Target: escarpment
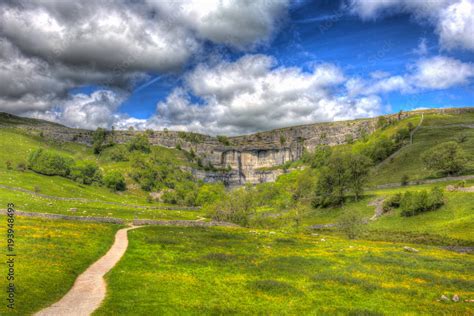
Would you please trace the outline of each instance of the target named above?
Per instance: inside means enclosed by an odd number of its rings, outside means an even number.
[[[202,166],[208,166],[212,168],[190,170],[196,177],[207,182],[222,181],[228,185],[236,185],[274,181],[277,176],[285,172],[283,168],[277,168],[288,162],[298,160],[306,150],[311,151],[320,144],[335,145],[358,139],[364,135],[372,133],[376,128],[377,118],[364,119],[313,124],[284,128],[247,135],[228,137],[219,137],[187,132],[165,131],[147,131],[150,144],[172,148],[178,148],[194,153],[200,159]],[[92,139],[93,131],[81,129],[70,128],[46,121],[18,117],[10,114],[0,113],[0,127],[15,127],[24,129],[28,133],[40,133],[45,137],[59,141],[76,142],[92,146]],[[120,130],[107,133],[107,138],[113,138],[114,143],[126,143],[140,131]],[[447,112],[474,111],[473,107],[472,108],[430,110],[429,111]],[[411,115],[415,112],[404,112],[403,116]],[[394,119],[397,115],[391,115]]]

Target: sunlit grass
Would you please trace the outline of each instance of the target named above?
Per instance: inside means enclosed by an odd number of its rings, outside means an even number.
[[[69,289],[78,275],[82,272],[93,262],[106,252],[111,245],[118,226],[109,224],[101,224],[54,220],[34,219],[16,216],[15,229],[15,278],[14,283],[16,288],[15,303],[15,311],[6,308],[6,269],[2,264],[2,275],[0,279],[0,286],[2,290],[2,302],[0,309],[0,315],[27,315],[47,306],[62,297]],[[2,215],[0,219],[0,233],[2,237],[6,235],[6,216]],[[6,247],[2,247],[1,255],[5,258]]]
[[[448,314],[471,314],[474,308],[468,303],[444,303],[436,301],[440,296],[457,294],[465,299],[474,297],[474,284],[472,279],[474,257],[440,250],[432,247],[418,246],[420,253],[408,253],[403,251],[404,244],[362,241],[351,241],[330,235],[290,234],[265,230],[176,228],[170,227],[148,227],[130,232],[130,247],[125,256],[115,269],[107,275],[109,293],[104,304],[96,314],[100,315],[121,314],[125,315],[190,314],[346,314],[350,313],[425,314],[437,314],[440,310]]]

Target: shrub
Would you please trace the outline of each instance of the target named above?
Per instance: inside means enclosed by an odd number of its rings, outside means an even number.
[[[366,145],[361,153],[370,158],[375,162],[380,162],[387,158],[396,148],[395,144],[389,139],[385,137],[382,137],[377,140],[373,142]]]
[[[148,138],[145,134],[139,134],[134,137],[129,141],[127,145],[129,152],[135,151],[139,151],[145,153],[150,153],[151,149],[150,144]]]
[[[393,137],[395,142],[397,143],[401,143],[406,140],[410,138],[410,132],[408,128],[402,128],[398,130],[397,131]]]
[[[327,164],[332,153],[332,150],[330,146],[325,145],[321,145],[317,147],[313,150],[315,151],[311,153],[307,151],[305,151],[302,158],[303,162],[307,163],[308,164],[313,168],[320,168],[323,166],[327,165]]]
[[[9,160],[8,159],[5,163],[7,170],[11,170],[12,168],[12,162]]]
[[[48,175],[57,175],[66,177],[70,174],[71,168],[74,163],[73,159],[52,152],[46,151],[42,149],[37,149],[30,154],[28,158],[28,168],[37,173]]]
[[[354,239],[358,237],[362,232],[364,228],[365,223],[363,218],[361,214],[357,212],[352,212],[346,211],[339,219],[337,225],[338,229],[346,235],[350,239]]]
[[[436,210],[444,204],[444,199],[442,190],[438,187],[434,187],[429,193],[425,190],[418,192],[406,192],[402,197],[400,201],[401,215],[406,217],[413,216],[426,211]]]
[[[115,146],[110,150],[109,155],[110,153],[110,159],[115,162],[128,161],[128,155],[126,149],[122,146]]]
[[[408,185],[409,183],[409,176],[405,174],[401,177],[401,185],[404,186]]]
[[[354,143],[354,139],[352,134],[349,134],[345,135],[345,143],[349,144],[353,144]]]
[[[225,188],[223,184],[222,183],[219,183],[215,184],[205,184],[200,187],[198,193],[197,192],[196,203],[198,205],[208,205],[213,203],[222,198],[225,194]]]
[[[212,218],[219,221],[226,221],[235,223],[242,226],[248,226],[249,224],[251,215],[255,213],[255,207],[256,201],[254,197],[254,189],[250,187],[241,188],[235,189],[228,193],[226,195],[222,200],[212,205],[211,212]]]
[[[400,204],[402,198],[402,194],[400,193],[398,193],[384,200],[383,205],[383,209],[384,213],[389,211],[393,208],[397,208],[401,205]]]
[[[125,191],[126,189],[126,185],[124,176],[118,171],[113,171],[106,173],[103,179],[105,186],[113,191]]]
[[[217,138],[217,140],[221,143],[226,146],[229,146],[230,145],[230,141],[229,140],[226,136],[218,135]]]
[[[19,171],[25,171],[27,167],[26,163],[23,161],[21,161],[17,163],[16,169]]]
[[[78,161],[72,168],[69,177],[75,181],[84,184],[89,185],[94,183],[99,184],[102,182],[102,173],[98,166],[94,163],[90,161]]]
[[[422,154],[422,159],[428,169],[430,169],[444,173],[444,174],[453,175],[457,174],[464,170],[468,159],[466,155],[460,146],[455,142],[445,142],[447,143],[442,143],[436,146]]]
[[[457,134],[456,140],[458,143],[462,143],[466,142],[467,138],[468,140],[468,135],[466,133],[462,133],[458,135]]]

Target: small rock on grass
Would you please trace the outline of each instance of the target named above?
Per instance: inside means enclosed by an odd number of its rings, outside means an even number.
[[[441,295],[440,300],[443,301],[449,301],[449,298],[447,296],[443,295]]]
[[[459,302],[460,300],[459,296],[456,294],[452,297],[452,301],[455,302]]]
[[[416,249],[411,247],[405,246],[404,245],[403,249],[408,252],[412,252],[416,253],[420,251]]]

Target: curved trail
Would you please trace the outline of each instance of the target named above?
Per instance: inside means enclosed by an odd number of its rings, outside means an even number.
[[[106,291],[106,284],[103,277],[107,272],[111,270],[124,254],[128,246],[128,239],[127,234],[128,230],[133,229],[138,227],[133,226],[121,229],[116,233],[114,243],[107,253],[92,265],[77,278],[73,286],[66,295],[57,302],[35,314],[37,316],[82,316],[89,315],[99,307],[105,297]]]

